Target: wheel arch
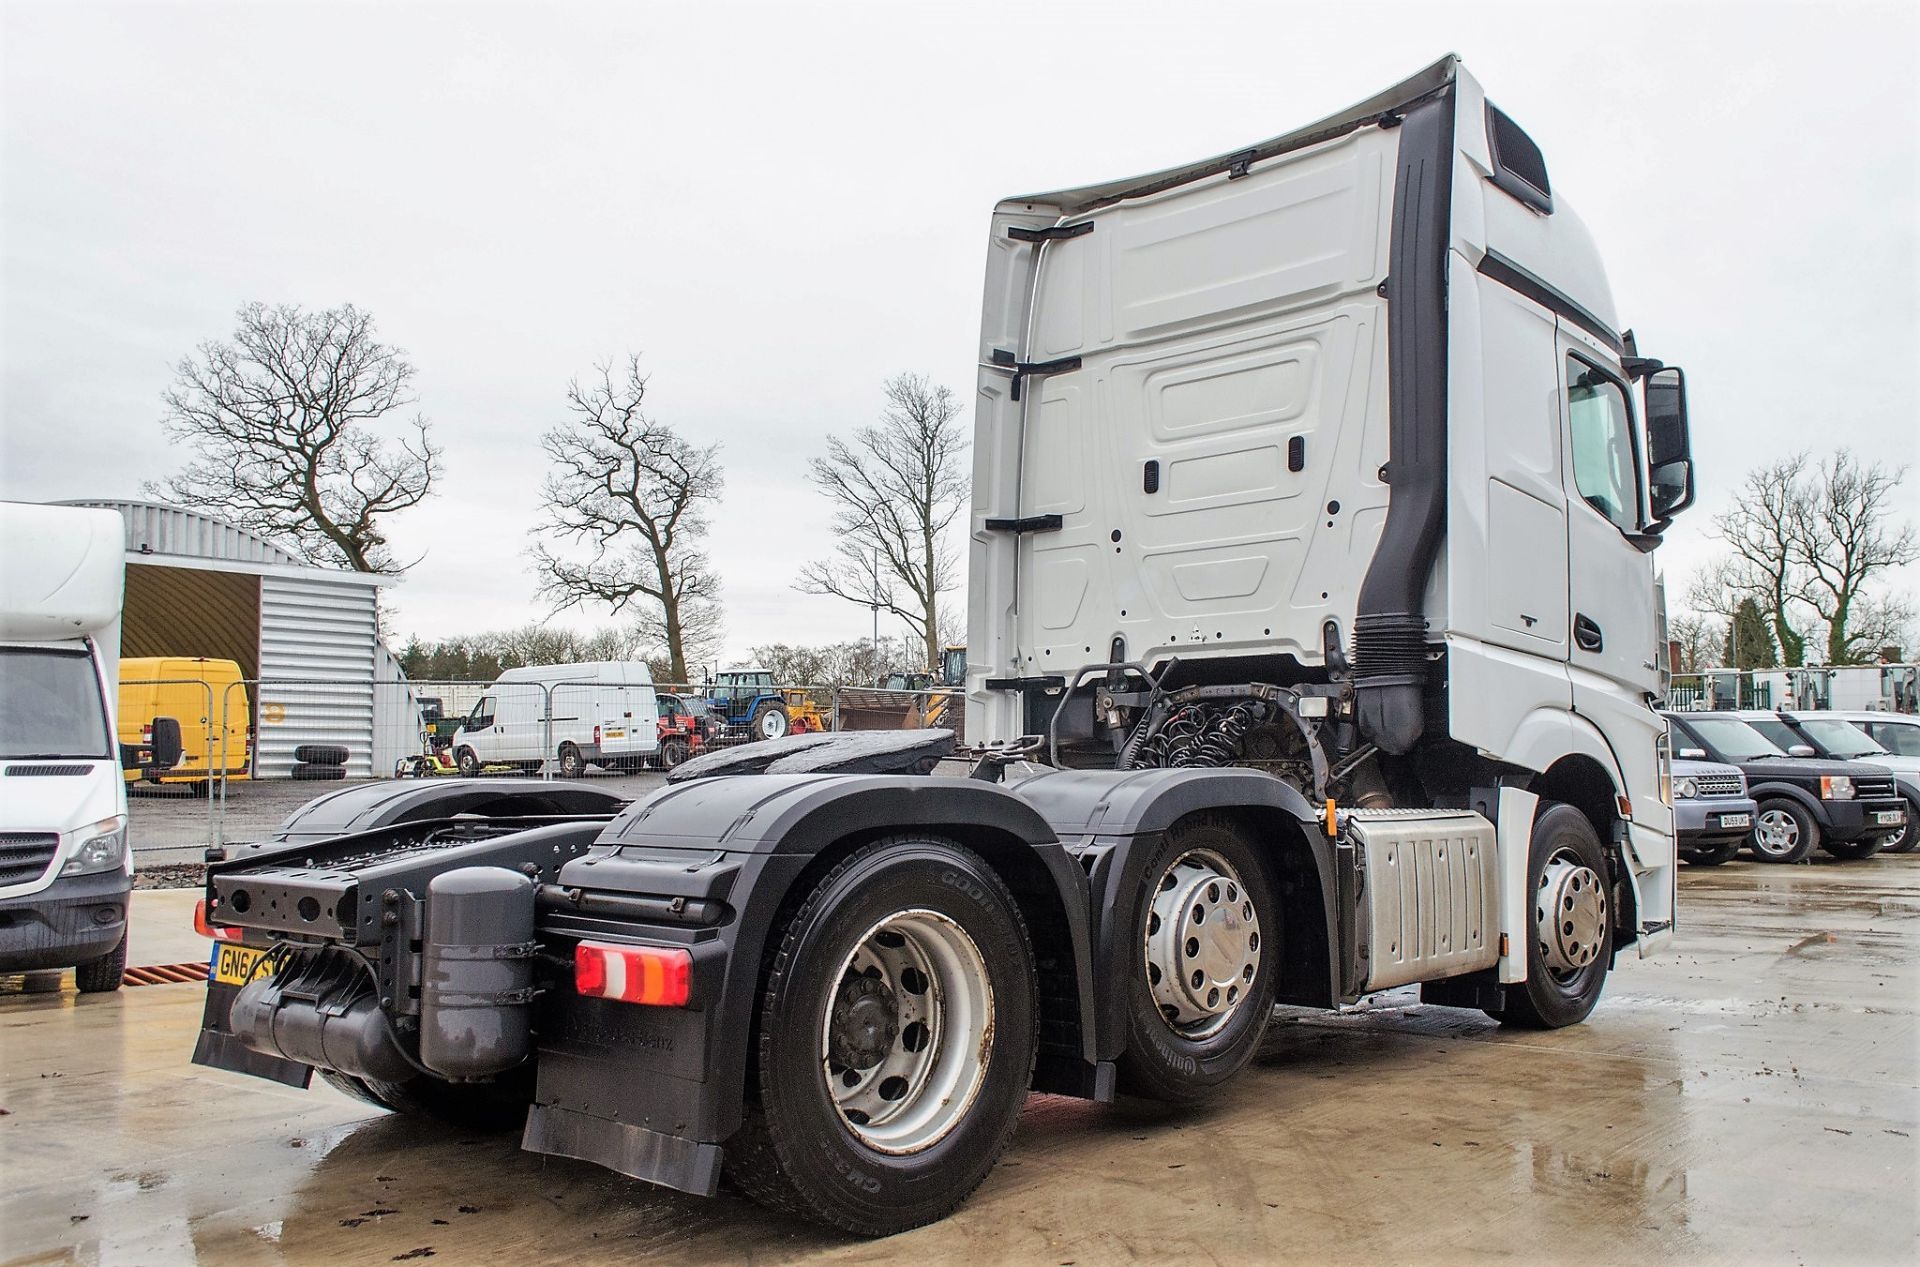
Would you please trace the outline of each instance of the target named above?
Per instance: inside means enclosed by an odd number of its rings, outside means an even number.
[[[1792,800],[1808,813],[1823,833],[1831,827],[1831,821],[1818,799],[1805,790],[1793,784],[1784,782],[1762,782],[1750,786],[1749,795],[1758,805],[1762,800],[1779,798]]]
[[[1618,809],[1618,798],[1625,794],[1609,751],[1605,758],[1588,751],[1578,751],[1562,756],[1529,782],[1527,789],[1546,801],[1570,805],[1591,823],[1612,871],[1609,887],[1614,895],[1614,954],[1622,944],[1632,944],[1639,936],[1638,896],[1634,884],[1629,880],[1622,836],[1627,826]]]

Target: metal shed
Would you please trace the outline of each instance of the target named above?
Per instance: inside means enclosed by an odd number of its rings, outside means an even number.
[[[395,579],[311,565],[261,537],[196,511],[142,501],[78,500],[63,504],[117,509],[127,524],[127,588],[122,630],[122,656],[203,656],[235,660],[249,682],[256,737],[253,771],[256,777],[287,777],[296,747],[311,742],[346,746],[349,776],[391,772],[396,728],[389,718],[376,725],[376,712],[391,713],[396,700],[412,699],[405,687],[382,685],[378,711],[375,684],[400,681],[398,664],[378,639],[378,591]]]

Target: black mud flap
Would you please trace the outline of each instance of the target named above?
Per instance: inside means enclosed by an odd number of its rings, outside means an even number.
[[[203,1012],[203,1023],[192,1058],[194,1064],[257,1077],[302,1089],[309,1088],[313,1072],[311,1066],[260,1053],[245,1046],[231,1033],[228,1022],[230,1009],[240,987],[210,982]]]

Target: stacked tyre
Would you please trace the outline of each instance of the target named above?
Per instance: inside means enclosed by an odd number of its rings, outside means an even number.
[[[342,745],[307,744],[295,747],[293,755],[295,761],[290,770],[290,777],[295,780],[308,781],[327,781],[344,779],[349,750]]]

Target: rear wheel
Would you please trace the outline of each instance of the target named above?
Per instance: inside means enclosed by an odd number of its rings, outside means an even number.
[[[124,934],[115,948],[105,955],[77,966],[75,972],[76,986],[80,993],[99,993],[117,991],[122,985],[128,952],[128,937]]]
[[[1582,1022],[1598,1003],[1612,957],[1612,919],[1605,853],[1592,823],[1577,809],[1567,804],[1541,801],[1530,840],[1529,861],[1533,899],[1533,935],[1529,938],[1527,980],[1506,988],[1505,1006],[1487,1012],[1501,1023],[1541,1029],[1558,1028]]]
[[[786,708],[777,702],[763,705],[754,713],[751,723],[752,735],[757,739],[775,739],[787,736],[790,729],[790,718]]]
[[[1679,852],[1682,859],[1691,865],[1704,866],[1718,866],[1732,860],[1738,852],[1743,839],[1737,837],[1696,847],[1682,848]]]
[[[559,773],[563,778],[575,779],[583,777],[586,769],[586,763],[579,749],[573,743],[561,744],[558,755],[559,759]]]
[[[1750,848],[1759,861],[1780,864],[1796,863],[1803,860],[1819,842],[1820,832],[1812,817],[1799,803],[1787,798],[1774,798],[1760,801],[1753,831],[1749,839]]]
[[[754,1042],[755,1066],[747,1125],[728,1154],[734,1178],[750,1196],[774,1209],[865,1236],[889,1235],[944,1217],[980,1184],[1010,1140],[1028,1091],[1037,1043],[1037,987],[1032,952],[1021,916],[1003,882],[980,858],[952,841],[898,836],[863,846],[820,879],[771,940]]]
[[[1281,917],[1259,860],[1239,830],[1230,824],[1198,819],[1171,831],[1147,860],[1132,941],[1133,970],[1128,983],[1129,1044],[1118,1065],[1121,1089],[1142,1097],[1176,1103],[1198,1099],[1240,1070],[1254,1054],[1270,1017],[1280,961]]]

